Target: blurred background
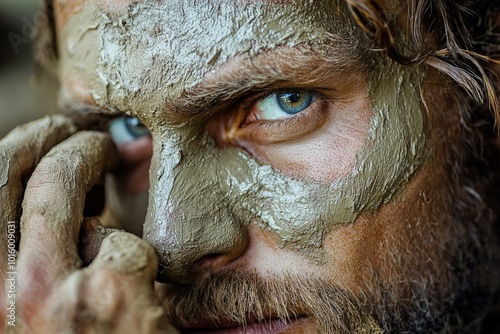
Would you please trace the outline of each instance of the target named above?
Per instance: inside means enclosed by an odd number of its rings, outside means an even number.
[[[41,8],[41,0],[0,0],[0,138],[18,124],[39,118],[48,113],[54,112],[56,108],[56,101],[54,96],[55,84],[49,80],[45,79],[34,80],[34,67],[32,59],[32,50],[31,37],[38,18],[37,14]]]

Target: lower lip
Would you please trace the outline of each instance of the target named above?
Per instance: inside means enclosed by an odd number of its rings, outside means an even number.
[[[273,319],[264,323],[256,323],[250,324],[245,327],[239,326],[240,327],[216,328],[206,328],[188,329],[180,330],[180,333],[185,334],[254,334],[275,334],[288,332],[288,331],[297,326],[299,326],[307,321],[307,317],[299,317],[299,318],[286,322],[286,323],[278,319]]]

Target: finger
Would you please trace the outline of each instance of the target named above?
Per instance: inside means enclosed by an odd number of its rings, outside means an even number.
[[[97,257],[88,268],[90,270],[95,270],[99,268],[105,268],[119,275],[126,275],[130,277],[136,277],[144,280],[152,285],[156,277],[158,264],[156,252],[152,246],[142,239],[129,233],[123,232],[116,232],[107,237],[103,241]]]
[[[76,128],[68,117],[60,115],[53,115],[18,127],[11,131],[7,136],[0,140],[0,159],[1,163],[0,174],[0,212],[0,217],[2,221],[15,220],[18,214],[22,191],[22,181],[29,176],[38,162],[51,148],[69,137],[76,132]]]
[[[63,328],[73,328],[82,333],[94,333],[106,327],[106,333],[165,333],[166,323],[163,310],[154,292],[153,285],[157,267],[157,257],[153,248],[143,240],[125,232],[115,232],[104,239],[98,256],[90,266],[73,274],[66,280],[57,296],[53,295],[46,309],[49,313],[45,313],[44,319],[57,319],[50,322],[50,330],[57,331]]]
[[[157,256],[154,248],[145,241],[131,234],[124,232],[116,232],[104,239],[97,257],[85,271],[94,278],[87,283],[85,296],[90,297],[96,293],[105,291],[113,296],[108,303],[98,303],[95,298],[87,298],[86,305],[91,308],[98,322],[113,323],[114,332],[119,333],[135,327],[137,332],[153,333],[164,325],[164,313],[154,292],[154,283],[158,266]]]
[[[5,310],[4,304],[7,299],[7,288],[5,284],[8,272],[15,271],[8,268],[13,264],[8,261],[9,241],[12,234],[8,232],[11,222],[18,221],[23,191],[23,181],[29,177],[38,162],[51,148],[76,132],[76,128],[69,119],[61,115],[53,115],[18,127],[10,132],[6,137],[0,140],[0,283],[0,317],[1,315],[0,326],[5,318],[3,314]],[[15,226],[16,235],[19,227]]]
[[[80,231],[78,251],[79,251],[79,256],[83,262],[83,265],[86,266],[90,264],[94,259],[97,255],[101,246],[102,241],[108,236],[112,233],[119,231],[118,229],[108,228],[103,226],[100,221],[96,218],[89,218],[84,220]]]
[[[77,244],[80,227],[83,217],[83,208],[86,194],[104,173],[112,169],[117,160],[116,150],[108,135],[95,132],[80,132],[53,148],[39,163],[28,182],[23,201],[23,214],[21,218],[21,233],[20,254],[18,266],[19,278],[19,296],[21,307],[26,318],[48,294],[52,286],[82,264],[78,256]]]

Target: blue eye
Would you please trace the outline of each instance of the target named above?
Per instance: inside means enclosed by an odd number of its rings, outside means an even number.
[[[109,129],[112,138],[116,144],[120,144],[130,142],[146,136],[150,136],[150,132],[137,118],[133,117],[119,117],[111,121]]]
[[[299,90],[288,91],[271,94],[262,100],[257,104],[257,108],[260,113],[259,119],[268,120],[273,120],[283,118],[285,118],[303,111],[313,103],[315,99],[314,95],[304,91]]]

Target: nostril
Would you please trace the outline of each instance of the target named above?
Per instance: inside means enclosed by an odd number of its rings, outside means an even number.
[[[193,267],[196,268],[207,268],[216,265],[224,258],[224,254],[220,253],[216,253],[212,254],[209,254],[202,257],[197,260],[193,263]]]
[[[167,283],[165,284],[173,283],[169,278],[169,270],[168,266],[166,266],[160,261],[159,263],[157,275],[156,280],[157,281],[161,283]]]
[[[232,258],[226,254],[222,253],[213,253],[204,256],[196,260],[190,265],[186,264],[185,270],[190,273],[188,275],[184,272],[179,272],[173,276],[172,275],[176,269],[172,268],[171,263],[160,260],[159,263],[157,276],[156,280],[161,283],[169,284],[176,283],[189,283],[197,276],[208,270],[210,271],[220,266],[221,267],[232,261]]]

